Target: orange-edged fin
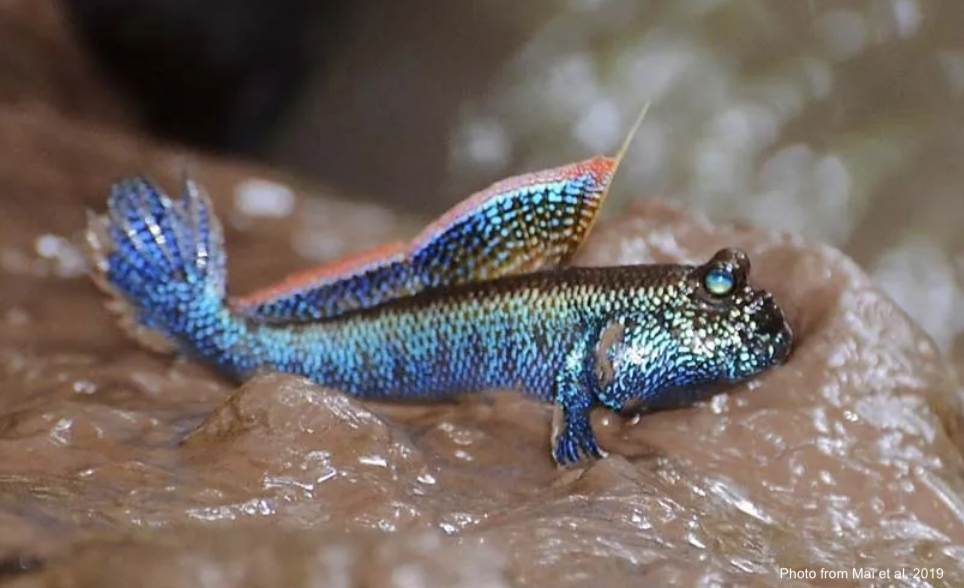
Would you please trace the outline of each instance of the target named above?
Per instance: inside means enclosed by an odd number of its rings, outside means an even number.
[[[337,316],[356,309],[374,306],[386,299],[401,297],[413,293],[406,290],[407,276],[405,270],[409,244],[401,240],[352,255],[330,264],[296,273],[275,284],[242,297],[231,299],[231,308],[246,316],[269,322],[281,322],[313,320]]]
[[[252,318],[265,321],[296,322],[329,318],[417,293],[421,290],[526,273],[567,263],[581,247],[593,226],[619,166],[648,109],[648,103],[636,119],[615,157],[600,156],[555,168],[516,176],[497,182],[459,203],[429,225],[409,243],[395,243],[357,255],[334,264],[294,275],[278,284],[233,301],[232,308]]]
[[[582,244],[588,231],[594,223],[612,175],[615,160],[599,156],[588,160],[503,180],[462,202],[423,230],[413,243],[412,263],[427,285],[436,286],[491,279],[549,268],[567,262]]]
[[[616,173],[624,160],[635,137],[651,106],[651,101],[647,101],[643,106],[627,132],[618,150],[614,156],[610,158],[605,158],[609,163],[609,176],[604,188],[598,199],[598,208],[602,206],[606,199],[612,186]],[[589,225],[584,232],[582,238],[584,242],[589,233],[595,224],[597,217],[595,215]]]
[[[597,220],[599,211],[609,192],[614,176],[649,108],[649,102],[641,110],[614,157],[597,156],[584,161],[503,180],[472,196],[450,210],[429,226],[413,241],[412,266],[427,285],[436,286],[489,279],[546,269],[567,263],[580,248]]]
[[[231,301],[232,309],[252,319],[267,322],[300,322],[330,318],[416,293],[426,288],[447,286],[529,272],[563,263],[575,253],[595,219],[613,168],[613,159],[597,157],[586,161],[503,180],[463,201],[426,228],[413,241],[392,243],[319,268],[298,273],[274,285]]]
[[[243,297],[234,298],[231,305],[236,308],[245,308],[255,306],[295,291],[322,286],[346,279],[351,279],[374,270],[381,266],[401,261],[406,257],[408,246],[406,242],[398,241],[379,246],[375,248],[350,255],[330,264],[298,272],[285,277],[282,281],[249,294]]]

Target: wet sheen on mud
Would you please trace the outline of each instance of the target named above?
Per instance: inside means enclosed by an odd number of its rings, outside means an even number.
[[[666,205],[639,204],[619,221],[600,224],[578,261],[584,265],[703,260],[722,246],[742,247],[751,255],[753,281],[775,292],[797,333],[798,346],[788,365],[697,407],[641,417],[635,422],[600,411],[594,420],[610,457],[579,471],[556,470],[548,455],[551,408],[509,393],[489,393],[455,404],[408,407],[367,404],[296,378],[268,373],[236,388],[196,364],[142,352],[115,329],[96,290],[80,275],[61,277],[4,270],[0,419],[0,553],[11,559],[4,567],[13,586],[95,586],[107,580],[151,586],[208,582],[210,586],[452,585],[684,585],[773,586],[782,568],[844,570],[868,567],[941,568],[943,580],[891,582],[894,586],[961,585],[964,548],[961,413],[956,381],[931,342],[847,259],[833,250],[750,228],[718,227]],[[228,235],[233,285],[253,286],[279,273],[277,259],[293,257],[286,243],[291,228],[265,221]],[[867,581],[823,582],[818,577],[799,586],[865,586]],[[230,195],[230,183],[214,182],[211,192]],[[216,205],[224,215],[228,199],[217,196]],[[358,235],[356,229],[342,225],[339,235]]]
[[[102,209],[110,181],[118,175],[150,171],[170,188],[190,161],[227,226],[231,294],[242,294],[306,265],[306,257],[329,259],[415,233],[420,223],[374,206],[317,198],[294,182],[252,167],[185,156],[115,127],[120,109],[81,72],[48,4],[38,3],[19,20],[11,7],[0,7],[0,34],[27,47],[3,53],[18,56],[24,88],[8,81],[0,98],[0,584],[18,588],[145,587],[535,586],[964,587],[964,440],[960,385],[932,341],[848,259],[831,248],[752,228],[714,226],[698,216],[660,204],[635,204],[617,220],[599,225],[577,262],[600,265],[660,261],[703,261],[724,245],[746,249],[753,263],[752,281],[774,292],[793,325],[798,345],[788,365],[699,406],[627,420],[600,410],[594,424],[609,458],[577,471],[557,470],[548,455],[551,408],[509,393],[486,393],[459,403],[404,407],[363,403],[294,377],[266,374],[236,388],[197,364],[145,352],[122,335],[86,277],[71,241],[84,225],[85,208]],[[271,189],[282,214],[272,214],[249,201],[251,186]],[[889,571],[889,579],[828,579],[824,573],[873,568]],[[815,577],[781,581],[781,568]]]

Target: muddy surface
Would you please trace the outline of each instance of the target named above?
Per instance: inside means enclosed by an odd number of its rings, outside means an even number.
[[[374,206],[346,204],[272,172],[169,150],[107,123],[81,102],[49,107],[39,84],[0,105],[0,587],[491,586],[964,586],[964,426],[961,387],[935,344],[852,261],[834,250],[787,234],[711,224],[697,215],[656,203],[634,204],[621,218],[599,225],[578,262],[585,264],[704,260],[722,246],[741,246],[752,256],[754,281],[774,291],[796,330],[798,345],[789,364],[700,406],[628,420],[599,412],[594,424],[611,456],[581,470],[558,471],[549,459],[550,408],[509,393],[487,393],[453,405],[398,407],[363,403],[291,376],[265,375],[236,388],[196,364],[151,354],[122,337],[87,278],[72,240],[83,225],[85,207],[101,209],[110,180],[119,174],[148,171],[173,186],[186,161],[211,192],[227,227],[231,292],[241,294],[319,258],[330,258],[416,232],[419,222]],[[852,573],[872,567],[889,576],[857,580]],[[815,577],[781,581],[781,568]]]
[[[799,344],[788,366],[701,406],[629,420],[599,413],[595,424],[611,457],[578,471],[559,471],[548,459],[550,408],[508,393],[486,394],[459,404],[407,408],[362,403],[294,377],[267,374],[236,389],[199,366],[142,352],[118,333],[93,287],[79,274],[56,275],[56,263],[21,251],[33,264],[23,271],[4,269],[0,417],[0,551],[10,560],[2,567],[11,586],[190,585],[223,586],[330,586],[691,585],[772,586],[783,569],[852,572],[853,568],[934,568],[945,576],[941,580],[799,581],[800,586],[954,586],[964,581],[964,478],[960,398],[956,381],[929,339],[843,255],[787,235],[716,226],[664,205],[645,204],[595,232],[579,263],[592,264],[705,259],[724,244],[744,247],[752,256],[754,280],[776,292],[797,332]],[[295,259],[283,222],[263,221],[229,235],[234,283],[254,284],[283,272],[280,260]],[[328,231],[353,242],[367,224],[363,215]],[[19,229],[20,242],[34,242],[44,219]],[[224,194],[245,176],[226,176],[211,185]]]

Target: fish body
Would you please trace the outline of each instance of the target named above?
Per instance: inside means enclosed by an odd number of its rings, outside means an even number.
[[[702,265],[646,265],[586,268],[564,265],[587,233],[612,174],[568,174],[522,184],[539,187],[527,193],[512,183],[516,198],[507,221],[494,192],[439,223],[419,240],[358,265],[294,281],[238,303],[227,298],[223,233],[207,195],[189,179],[180,198],[171,199],[145,177],[122,180],[113,186],[106,216],[91,216],[86,236],[94,280],[107,292],[126,329],[147,346],[196,358],[239,382],[264,369],[295,374],[360,398],[406,402],[430,402],[488,389],[512,389],[561,407],[562,422],[551,438],[552,456],[562,466],[602,456],[588,416],[599,405],[614,411],[648,411],[685,405],[725,385],[744,381],[786,361],[792,346],[792,330],[770,293],[750,286],[748,256],[736,249],[723,249]],[[530,244],[498,229],[507,222],[534,235]],[[418,253],[430,248],[440,263]],[[480,234],[502,242],[493,247]],[[547,197],[531,197],[540,189]]]

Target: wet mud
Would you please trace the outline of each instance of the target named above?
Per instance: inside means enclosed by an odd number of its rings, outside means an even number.
[[[782,569],[925,568],[942,569],[943,580],[883,582],[880,586],[960,585],[964,550],[961,404],[958,383],[931,341],[849,259],[826,247],[747,227],[719,227],[676,208],[651,203],[634,206],[621,220],[600,224],[578,260],[582,265],[703,260],[724,245],[745,248],[753,260],[752,280],[774,291],[797,332],[797,347],[788,365],[699,406],[629,420],[601,411],[594,416],[601,443],[612,455],[586,468],[559,471],[548,458],[551,408],[507,392],[488,392],[455,404],[405,407],[361,402],[295,377],[266,374],[236,388],[197,364],[144,352],[122,336],[84,275],[57,276],[36,259],[33,273],[4,270],[0,418],[0,551],[8,559],[2,568],[11,586],[180,585],[244,586],[405,585],[686,585],[771,586]],[[229,234],[233,283],[255,283],[281,272],[277,260],[297,259],[287,242],[287,228],[266,221]],[[798,586],[865,586],[867,581],[829,582],[816,578]],[[362,229],[343,225],[331,230],[352,242]],[[212,192],[225,194],[231,183],[213,183]]]
[[[577,263],[590,265],[705,260],[724,245],[744,248],[753,262],[751,280],[775,292],[795,330],[798,345],[787,365],[694,407],[627,419],[599,410],[593,421],[609,457],[577,470],[557,470],[548,455],[552,408],[507,392],[488,391],[456,403],[407,407],[361,402],[295,377],[267,373],[236,387],[195,363],[146,352],[122,335],[84,271],[73,242],[84,224],[85,208],[101,209],[111,180],[119,174],[150,172],[172,188],[187,161],[226,221],[231,293],[242,294],[309,263],[415,234],[420,222],[373,206],[345,203],[274,172],[179,152],[71,111],[8,102],[0,108],[0,549],[0,586],[39,587],[497,586],[963,586],[964,582],[964,426],[960,383],[932,340],[848,258],[831,248],[782,233],[742,226],[717,226],[688,211],[658,203],[638,203],[595,229]],[[281,215],[252,214],[239,196],[254,178],[297,195]],[[854,569],[885,571],[873,580],[853,578]]]

